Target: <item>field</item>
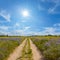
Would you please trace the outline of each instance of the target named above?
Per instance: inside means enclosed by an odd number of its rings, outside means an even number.
[[[0,60],[60,60],[60,36],[26,36],[24,37],[0,37]]]
[[[45,36],[39,37],[41,36],[38,37],[34,36],[36,37],[31,37],[31,39],[35,45],[36,45],[41,52],[44,57],[44,60],[60,60],[60,37],[54,36]]]
[[[14,49],[18,46],[19,46],[19,45],[22,41],[23,39],[24,41],[24,37],[0,37],[0,60],[7,60],[7,58],[11,52],[13,52]]]

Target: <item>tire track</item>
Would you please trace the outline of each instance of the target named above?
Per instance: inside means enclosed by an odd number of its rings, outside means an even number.
[[[21,43],[23,44],[21,44],[14,50],[12,54],[10,54],[7,60],[42,60],[43,57],[42,57],[41,53],[40,53],[35,45],[36,44],[33,44],[32,40],[27,38]]]
[[[12,54],[11,53],[7,60],[16,60],[21,56],[22,50],[25,44],[27,39],[26,39],[21,43],[23,44],[21,44],[14,50]]]
[[[32,51],[33,57],[32,55],[33,59],[34,60],[43,60],[43,56],[41,54],[38,50],[36,46],[35,47],[35,43],[34,45],[31,39],[29,39],[30,41],[30,43]]]

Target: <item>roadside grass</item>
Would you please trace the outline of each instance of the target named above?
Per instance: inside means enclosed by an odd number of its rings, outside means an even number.
[[[0,40],[0,60],[7,60],[8,57],[10,53],[12,53],[14,49],[18,46],[19,46],[22,41],[23,40]],[[2,38],[4,38],[3,36]],[[10,37],[9,39],[11,39]],[[7,38],[7,37],[6,36],[6,38]]]
[[[36,37],[35,38],[33,37],[31,39],[35,45],[38,47],[39,50],[41,51],[46,60],[60,60],[60,38],[58,37],[57,38],[56,37],[47,37],[47,38],[43,37],[40,38],[40,37]],[[55,39],[56,38],[56,39]]]

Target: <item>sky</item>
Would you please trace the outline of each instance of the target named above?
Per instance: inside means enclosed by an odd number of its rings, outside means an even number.
[[[0,35],[8,35],[6,34],[11,35],[46,35],[50,34],[55,35],[60,35],[60,0],[0,0]],[[25,11],[29,12],[28,13],[28,16],[24,16],[22,13]]]

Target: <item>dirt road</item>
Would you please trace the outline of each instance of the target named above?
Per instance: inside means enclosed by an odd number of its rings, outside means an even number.
[[[34,60],[42,60],[43,58],[41,54],[38,50],[36,46],[35,46],[31,40],[30,39],[30,43],[32,51],[33,57],[32,55],[33,59]]]
[[[17,60],[21,55],[22,50],[24,46],[27,39],[25,39],[22,44],[21,44],[14,50],[12,54],[11,53],[7,60]]]
[[[18,46],[13,52],[12,55],[11,53],[7,60],[42,60],[42,56],[39,51],[38,51],[36,46],[35,46],[31,40],[26,38],[23,42],[23,43]]]

